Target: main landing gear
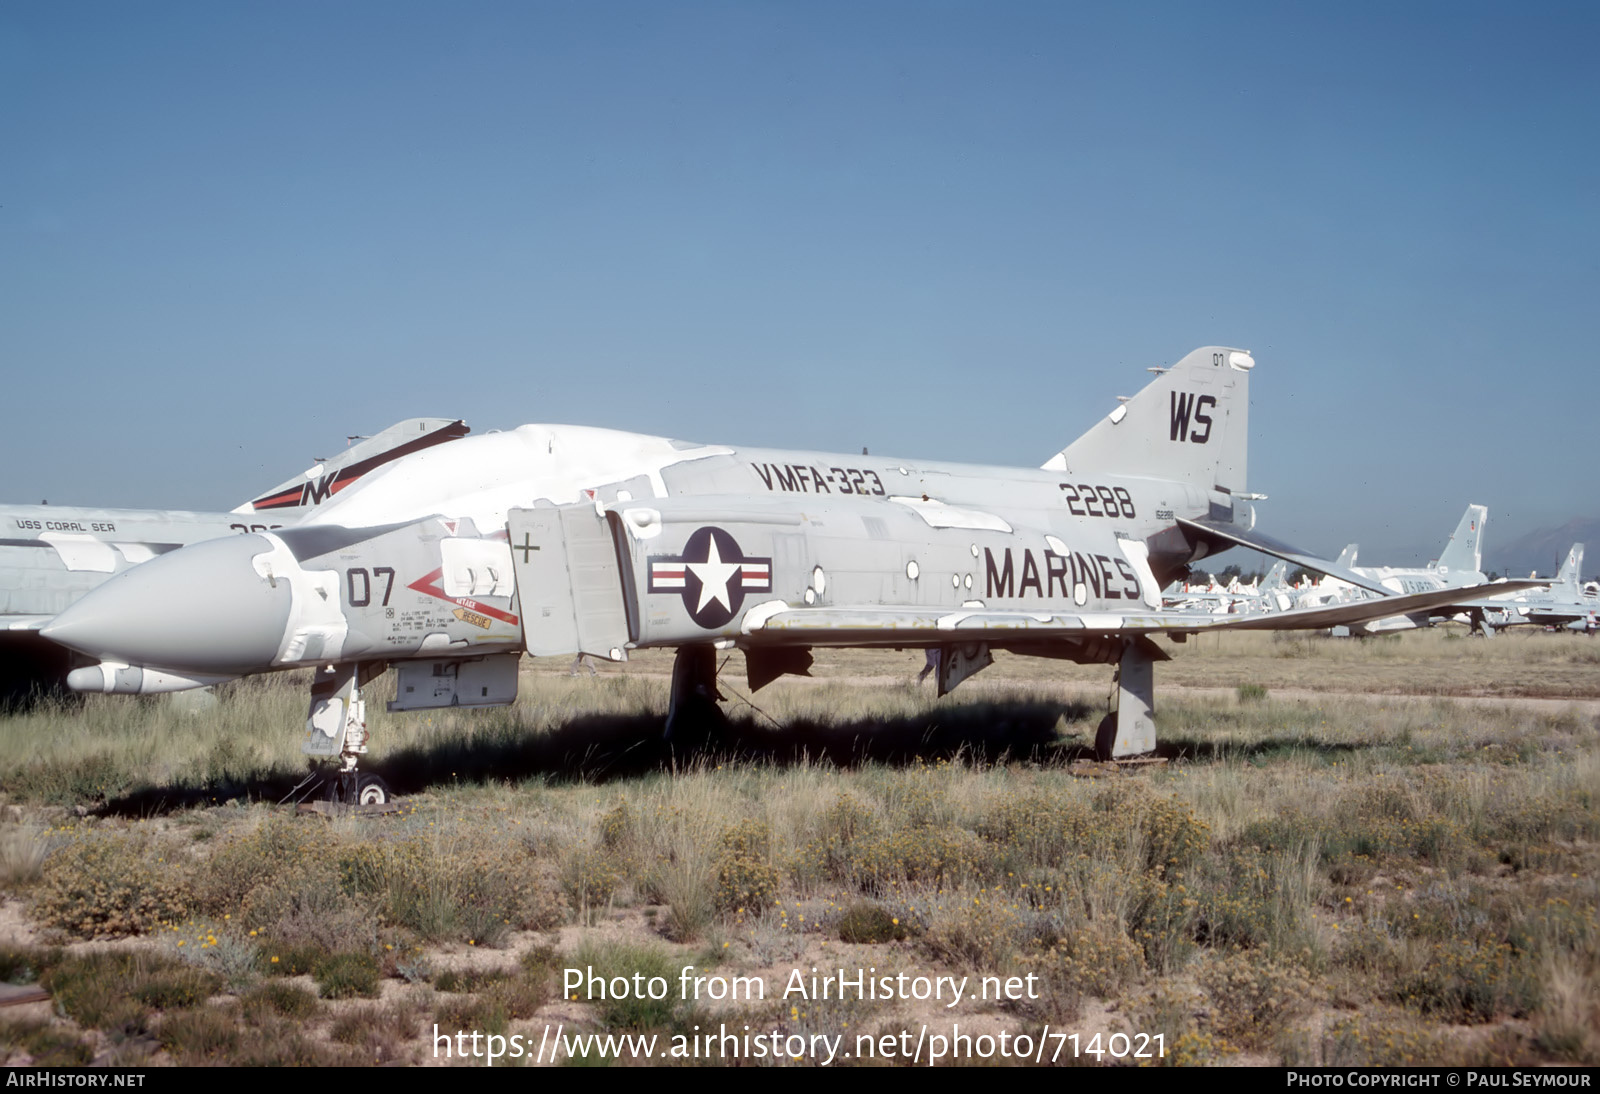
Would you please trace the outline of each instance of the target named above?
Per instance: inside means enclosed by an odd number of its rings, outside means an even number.
[[[677,649],[673,665],[669,706],[664,735],[668,739],[696,729],[719,725],[726,719],[716,704],[724,698],[716,687],[716,649],[709,644],[684,645]]]
[[[1102,761],[1122,760],[1153,752],[1156,746],[1155,725],[1153,719],[1153,664],[1156,659],[1167,659],[1164,653],[1148,639],[1124,639],[1122,655],[1115,669],[1110,699],[1110,710],[1098,727],[1095,746],[1096,758]]]

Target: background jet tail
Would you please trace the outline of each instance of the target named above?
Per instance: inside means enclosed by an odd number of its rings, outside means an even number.
[[[1581,585],[1581,570],[1585,549],[1583,543],[1574,543],[1558,573],[1555,588],[1568,590],[1575,596]]]
[[[303,473],[294,476],[253,500],[233,509],[235,513],[271,512],[287,516],[297,516],[312,509],[374,469],[410,453],[465,436],[470,430],[461,420],[414,418],[397,423],[340,451],[335,457],[320,461]]]
[[[1267,572],[1259,586],[1259,593],[1266,594],[1287,590],[1289,586],[1286,578],[1287,570],[1287,564],[1286,560],[1278,559]]]
[[[1336,564],[1342,568],[1349,569],[1355,566],[1358,553],[1358,544],[1352,543],[1346,546],[1337,557]]]
[[[1211,345],[1193,351],[1099,421],[1089,431],[1043,465],[1046,470],[1112,469],[1123,475],[1186,481],[1203,490],[1219,489],[1232,494],[1246,493],[1248,379],[1255,362],[1246,351]]]
[[[1440,571],[1476,573],[1481,571],[1481,539],[1487,514],[1486,506],[1470,504],[1437,562],[1436,567]]]

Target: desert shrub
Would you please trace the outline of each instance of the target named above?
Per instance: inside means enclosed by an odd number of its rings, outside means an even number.
[[[548,977],[544,975],[524,972],[491,985],[483,992],[483,998],[503,1012],[509,1019],[522,1020],[530,1018],[549,1001],[553,994]]]
[[[314,964],[330,952],[327,947],[317,942],[304,940],[292,941],[268,939],[260,946],[258,959],[260,971],[275,977],[290,977],[309,974]]]
[[[1143,970],[1143,953],[1141,947],[1114,923],[1101,920],[1084,924],[1057,940],[1055,944],[1025,955],[1021,963],[1026,970],[1039,975],[1043,996],[1062,1006],[1062,1016],[1074,1015],[1083,995],[1109,999],[1137,978]]]
[[[1196,816],[1190,805],[1175,797],[1146,799],[1137,813],[1144,837],[1148,867],[1168,873],[1185,870],[1193,865],[1209,846],[1209,827]]]
[[[85,837],[61,849],[47,861],[33,899],[34,914],[46,924],[83,938],[137,935],[182,918],[191,903],[191,893],[183,878],[169,865],[149,862],[139,841],[122,835]]]
[[[725,854],[719,859],[716,891],[713,902],[717,913],[727,916],[766,907],[776,902],[780,878],[779,871],[769,863],[758,858]]]
[[[339,880],[335,867],[337,843],[323,820],[274,812],[249,831],[214,848],[198,881],[197,910],[212,917],[238,913],[247,927],[267,929],[284,913],[285,905],[300,895],[313,888],[337,890]]]
[[[248,1018],[270,1013],[293,1019],[305,1019],[314,1016],[321,1005],[315,995],[300,985],[269,981],[250,989],[241,998],[241,1008]]]
[[[1129,910],[1126,924],[1128,933],[1143,949],[1146,963],[1152,970],[1165,974],[1181,966],[1194,950],[1199,901],[1183,881],[1168,879],[1156,873],[1137,877],[1134,886],[1135,896]]]
[[[430,940],[453,940],[482,945],[498,945],[510,930],[550,930],[567,919],[565,899],[545,880],[536,862],[524,849],[487,836],[473,835],[454,840],[419,838],[355,845],[342,852],[338,866],[348,892],[376,901],[386,923],[397,925]]]
[[[886,908],[871,902],[857,901],[844,910],[837,919],[834,928],[841,942],[863,944],[875,944],[904,940],[909,934],[908,928]]]
[[[94,1054],[93,1044],[65,1029],[40,1019],[0,1021],[0,1051],[8,1058],[18,1054],[25,1055],[34,1067],[82,1067],[90,1062]]]
[[[157,1039],[181,1064],[214,1063],[237,1064],[236,1050],[242,1045],[238,1014],[230,1008],[203,1008],[165,1015],[156,1029]]]
[[[324,998],[337,999],[359,996],[371,998],[378,994],[379,968],[377,959],[368,952],[340,952],[326,955],[313,962],[311,973]]]
[[[592,968],[592,975],[608,984],[612,978],[623,977],[631,984],[637,973],[645,984],[653,977],[662,977],[670,986],[663,999],[638,998],[639,993],[630,990],[619,998],[597,988],[591,998],[587,984],[577,992],[578,1001],[593,1004],[603,1028],[614,1030],[643,1030],[668,1028],[685,1005],[675,989],[683,962],[663,948],[615,943],[584,943],[570,962],[574,968]]]
[[[852,852],[857,842],[875,834],[883,827],[880,818],[867,804],[853,794],[840,795],[820,816],[817,833],[796,856],[792,868],[797,880],[808,883],[824,880],[843,882],[850,879]]]
[[[23,984],[34,982],[46,971],[60,963],[65,953],[61,949],[52,947],[12,946],[0,946],[0,983]]]
[[[1198,989],[1173,980],[1161,980],[1136,995],[1127,1005],[1134,1029],[1163,1038],[1166,1055],[1150,1062],[1165,1066],[1194,1066],[1224,1063],[1239,1050],[1223,1038],[1199,1027],[1199,1017],[1205,1010],[1204,997]]]
[[[1483,938],[1461,938],[1445,940],[1413,940],[1412,960],[1403,964],[1386,996],[1391,1000],[1447,1021],[1462,1023],[1490,1021],[1499,1017],[1524,1015],[1536,1001],[1535,980],[1523,959],[1505,942]]]
[[[933,903],[927,913],[927,928],[919,938],[919,945],[935,960],[946,961],[963,968],[991,974],[1010,968],[1014,954],[1023,947],[1032,927],[1031,918],[1025,918],[1015,907],[996,895],[986,899],[963,894]]]
[[[364,1051],[363,1061],[382,1062],[395,1060],[403,1054],[406,1044],[414,1034],[418,1015],[413,1006],[401,1003],[393,1003],[386,1005],[362,1005],[350,1008],[337,1016],[329,1027],[329,1037],[334,1043],[361,1047]]]
[[[637,814],[624,798],[614,807],[602,815],[598,825],[602,846],[614,852],[621,852],[629,840],[634,827],[637,822]]]
[[[1235,953],[1213,957],[1202,964],[1198,978],[1213,1002],[1213,1030],[1231,1042],[1250,1047],[1268,1046],[1285,1029],[1290,1021],[1309,1009],[1312,986],[1309,978],[1299,966],[1262,953]]]
[[[1321,953],[1307,918],[1321,887],[1317,845],[1314,841],[1295,850],[1263,853],[1252,847],[1234,847],[1201,869],[1204,879],[1197,889],[1199,895],[1197,937],[1205,945],[1218,948],[1251,948],[1270,947],[1282,953],[1308,951]]]
[[[720,838],[721,851],[717,859],[717,879],[713,905],[717,912],[725,916],[765,908],[776,901],[780,879],[779,871],[770,863],[772,840],[771,828],[764,820],[746,819],[724,830]]]
[[[153,1011],[186,1009],[200,1006],[221,985],[215,976],[167,957],[147,952],[112,952],[102,951],[66,957],[41,977],[41,985],[51,992],[59,1009],[84,1027],[113,1031],[138,1032],[146,1029]]]
[[[954,827],[920,827],[889,831],[881,831],[855,840],[848,851],[847,880],[861,892],[883,894],[895,886],[916,885],[940,890],[958,887],[968,880],[984,877],[990,860],[982,841],[970,831]]]
[[[503,969],[493,968],[491,969],[447,969],[438,973],[433,980],[434,987],[441,992],[464,994],[475,993],[510,977],[511,973]]]
[[[938,811],[939,801],[932,773],[919,765],[916,770],[909,771],[890,784],[885,803],[888,810],[897,825],[916,829],[938,824]]]
[[[440,999],[435,1006],[433,1018],[441,1034],[452,1036],[457,1032],[481,1031],[486,1034],[505,1034],[509,1028],[510,1016],[500,1001],[483,995],[459,995],[453,994]]]
[[[1415,1018],[1399,1012],[1379,1012],[1335,1018],[1326,1025],[1315,1045],[1315,1056],[1303,1062],[1329,1067],[1351,1067],[1440,1066],[1444,1061],[1442,1038],[1437,1031],[1425,1028]],[[1286,1060],[1292,1067],[1296,1061]]]
[[[166,1010],[193,1007],[203,1003],[221,987],[221,977],[206,971],[190,967],[176,967],[156,972],[131,985],[130,996],[157,1009]]]
[[[600,911],[610,905],[622,881],[622,870],[615,854],[609,847],[596,848],[582,846],[569,849],[562,855],[560,871],[562,887],[569,905],[584,925],[593,926]]]

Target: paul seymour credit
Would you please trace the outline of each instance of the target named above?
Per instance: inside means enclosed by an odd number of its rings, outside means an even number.
[[[589,1032],[581,1022],[546,1023],[525,1033],[487,1034],[481,1031],[433,1029],[434,1057],[494,1062],[551,1063],[574,1057],[630,1058],[635,1060],[798,1061],[823,1064],[860,1059],[932,1064],[970,1059],[1047,1063],[1082,1058],[1136,1061],[1161,1059],[1166,1049],[1162,1036],[1118,1033],[1088,1037],[1047,1025],[1014,1031],[996,1024],[1010,1017],[1003,1006],[1041,998],[1039,976],[957,975],[886,971],[875,966],[803,967],[769,975],[723,975],[685,963],[675,975],[602,975],[589,966],[562,969],[563,996],[570,1004],[661,1004],[680,1009],[670,1032]],[[819,1021],[815,1011],[829,1003],[850,1008],[844,1021]],[[964,1028],[957,1016],[982,1019]],[[895,1029],[894,1018],[909,1016],[902,1027]]]

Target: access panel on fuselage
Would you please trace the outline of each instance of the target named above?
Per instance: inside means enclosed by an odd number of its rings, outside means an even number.
[[[624,661],[629,635],[615,544],[607,520],[589,504],[537,509],[512,509],[508,515],[508,529],[523,620],[524,647],[532,656],[561,656],[582,653]]]

